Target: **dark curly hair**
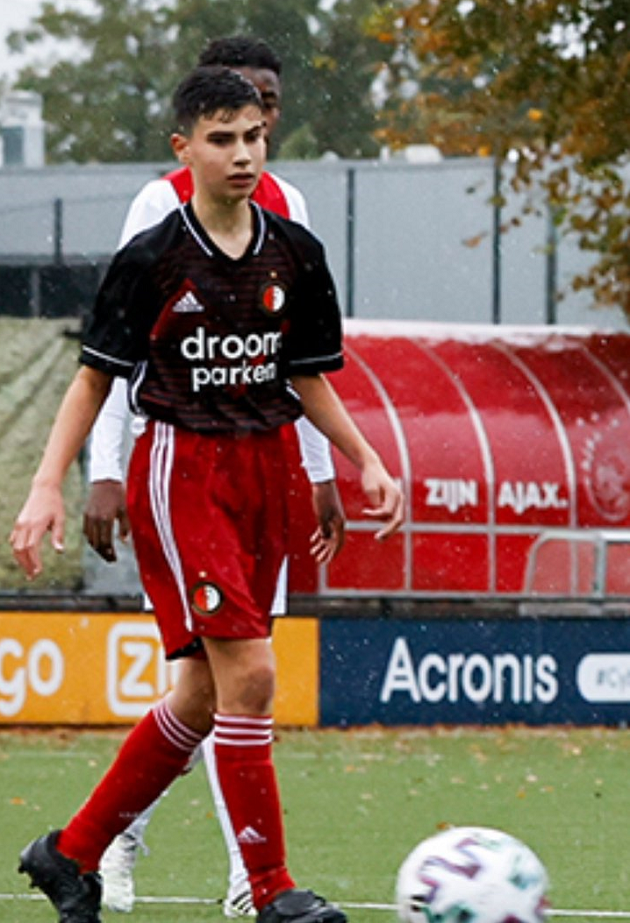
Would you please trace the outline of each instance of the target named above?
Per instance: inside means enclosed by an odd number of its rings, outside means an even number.
[[[209,67],[205,66],[196,68],[183,79],[174,92],[172,102],[177,129],[185,134],[189,134],[200,117],[210,117],[219,110],[234,112],[252,104],[262,110],[263,105],[259,92],[253,84],[239,73],[227,67]]]
[[[280,76],[282,67],[280,59],[266,42],[261,39],[249,37],[244,35],[236,35],[210,41],[199,56],[198,65],[202,66],[247,67],[270,70]]]

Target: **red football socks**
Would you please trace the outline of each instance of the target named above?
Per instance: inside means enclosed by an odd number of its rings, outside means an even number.
[[[281,807],[274,768],[271,756],[273,729],[271,717],[230,716],[216,714],[215,719],[214,742],[217,773],[234,830],[250,880],[255,905],[259,910],[281,892],[295,886],[285,866],[285,851]]]
[[[103,852],[115,836],[120,833],[161,794],[182,771],[203,736],[182,724],[171,712],[166,702],[162,701],[135,726],[124,742],[114,762],[86,802],[61,833],[56,847],[62,854],[78,862],[82,872],[97,870]]]

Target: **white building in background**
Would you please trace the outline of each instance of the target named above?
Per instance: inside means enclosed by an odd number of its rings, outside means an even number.
[[[44,166],[45,156],[45,127],[42,115],[43,102],[41,95],[34,92],[21,90],[9,90],[0,96],[0,167],[15,167],[38,168]]]

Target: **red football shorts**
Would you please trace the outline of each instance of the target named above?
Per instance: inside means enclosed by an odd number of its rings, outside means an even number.
[[[270,634],[270,612],[279,570],[287,550],[287,479],[284,443],[280,430],[243,436],[229,435],[206,436],[187,431],[162,422],[151,421],[135,445],[129,467],[128,502],[134,545],[142,581],[155,613],[167,656],[176,655],[201,636],[244,639],[266,637]]]

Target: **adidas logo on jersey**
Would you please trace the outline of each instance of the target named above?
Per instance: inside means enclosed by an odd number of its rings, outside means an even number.
[[[173,305],[172,310],[177,313],[198,313],[204,311],[204,307],[192,292],[188,291]]]
[[[237,835],[237,841],[239,844],[250,845],[260,845],[266,843],[267,839],[251,826],[247,826]]]

